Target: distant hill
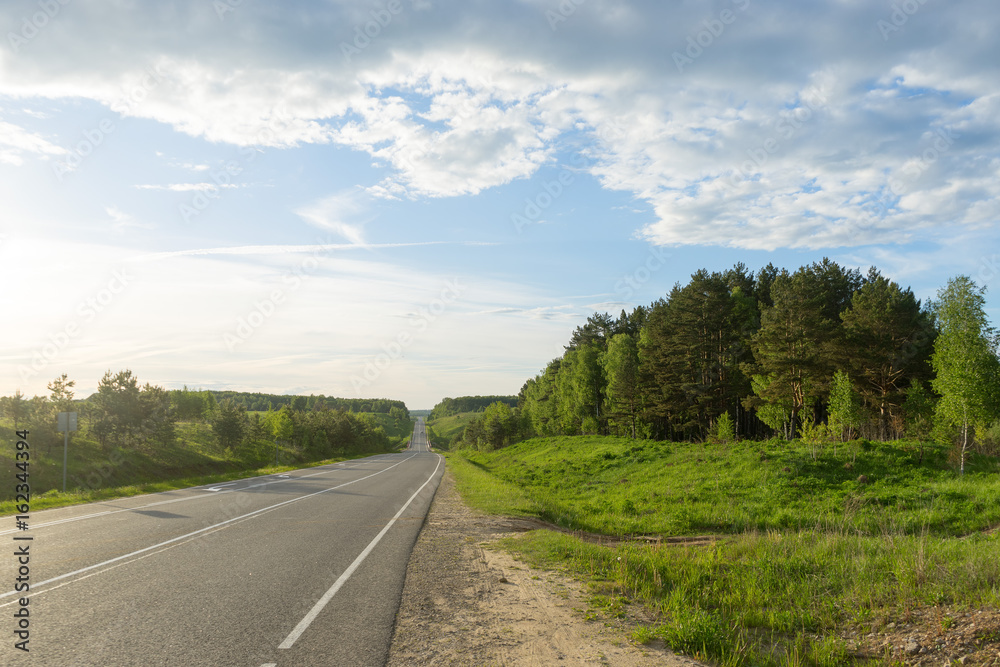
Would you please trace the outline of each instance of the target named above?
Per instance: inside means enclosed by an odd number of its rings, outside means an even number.
[[[455,398],[445,398],[434,407],[430,414],[430,420],[438,419],[461,413],[482,411],[489,405],[495,402],[502,402],[514,408],[518,405],[518,396],[466,396]]]

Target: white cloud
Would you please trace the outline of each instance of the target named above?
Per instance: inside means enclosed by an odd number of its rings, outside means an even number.
[[[803,5],[787,0],[736,4],[736,19],[717,35],[700,35],[726,4],[587,1],[552,30],[545,13],[556,5],[542,0],[493,6],[449,0],[406,8],[348,63],[339,49],[366,14],[352,3],[316,4],[300,11],[242,4],[221,23],[209,5],[188,0],[169,10],[138,4],[119,6],[110,16],[95,3],[79,0],[49,28],[60,42],[33,41],[30,57],[0,59],[0,95],[96,99],[126,115],[154,119],[195,137],[242,146],[337,144],[364,152],[387,173],[366,195],[375,198],[470,196],[532,175],[562,152],[578,150],[590,159],[589,171],[607,188],[628,193],[654,210],[657,220],[640,232],[653,243],[722,245],[746,248],[812,248],[892,242],[916,238],[930,225],[981,225],[995,223],[1000,190],[994,164],[1000,156],[999,46],[985,36],[1000,30],[1000,11],[987,0],[969,0],[956,7],[922,5],[901,30],[883,38],[877,23],[890,15],[884,6],[828,0]],[[306,221],[362,244],[364,214],[344,208],[343,194],[298,210]],[[950,128],[960,137],[926,169],[892,193],[890,184],[931,147],[935,130]],[[1,148],[0,161],[18,165],[25,151],[45,153],[47,141],[0,125]],[[692,38],[705,42],[679,72],[673,52],[686,53]],[[255,40],[219,40],[220,30],[238,29]],[[88,47],[96,41],[113,44],[119,59]],[[204,188],[208,184],[175,184],[163,189]]]
[[[22,165],[24,161],[23,153],[31,153],[46,158],[53,155],[63,155],[68,152],[61,147],[53,144],[46,139],[39,135],[28,131],[20,127],[4,121],[0,121],[0,162],[16,166]]]
[[[330,231],[358,246],[365,246],[363,231],[364,225],[368,221],[370,214],[371,196],[362,190],[348,190],[327,197],[317,202],[297,209],[295,213],[314,226]],[[366,218],[359,222],[354,220],[360,217]]]
[[[117,232],[121,232],[128,228],[153,229],[155,226],[149,223],[143,223],[134,219],[134,217],[122,211],[117,206],[110,206],[105,209],[112,222],[112,229]]]

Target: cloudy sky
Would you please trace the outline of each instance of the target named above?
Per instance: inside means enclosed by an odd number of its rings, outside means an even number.
[[[741,261],[754,270],[770,262],[793,269],[826,256],[863,270],[872,264],[925,299],[959,273],[987,286],[990,318],[1000,322],[1000,6],[993,0],[561,0],[336,0],[284,3],[255,0],[5,0],[0,9],[0,270],[3,274],[0,393],[44,394],[46,382],[66,371],[88,395],[106,370],[132,369],[144,381],[165,386],[398,398],[424,409],[446,396],[514,392],[556,355],[586,315],[649,304],[698,269],[723,270]]]

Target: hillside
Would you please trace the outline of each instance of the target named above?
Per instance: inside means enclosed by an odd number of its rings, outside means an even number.
[[[480,412],[492,403],[500,402],[512,407],[518,404],[518,396],[464,396],[455,398],[448,397],[441,400],[431,411],[430,419],[437,419],[466,412]]]
[[[473,420],[480,416],[481,412],[472,411],[454,414],[444,417],[440,417],[427,422],[427,429],[428,437],[436,449],[449,449],[456,438],[460,438],[465,427]]]
[[[659,616],[660,623],[639,628],[635,637],[643,642],[659,638],[677,650],[727,665],[846,664],[872,659],[877,664],[907,664],[905,646],[921,648],[938,664],[951,657],[970,656],[965,664],[981,664],[1000,649],[1000,617],[993,610],[1000,601],[1000,565],[995,558],[1000,520],[1000,465],[995,458],[973,456],[962,476],[950,463],[947,449],[933,444],[852,442],[818,449],[799,441],[742,442],[728,445],[635,441],[623,438],[584,436],[535,439],[489,454],[464,450],[447,455],[461,492],[469,503],[493,513],[536,516],[569,530],[591,532],[586,541],[567,532],[538,530],[506,544],[530,562],[565,568],[593,582],[594,605],[614,615],[624,614],[630,602],[642,602]],[[978,614],[974,629],[962,624],[970,611]]]
[[[323,461],[348,459],[378,451],[393,450],[405,444],[412,432],[412,421],[395,413],[360,413],[375,431],[379,444],[346,449],[333,442],[321,447],[318,440],[308,443],[293,432],[277,446],[270,435],[229,448],[223,446],[211,423],[203,419],[173,422],[173,437],[165,440],[139,442],[132,446],[101,446],[88,420],[80,419],[81,430],[71,434],[68,451],[66,493],[62,493],[63,483],[63,437],[50,428],[29,424],[31,506],[34,510],[185,487],[313,465]],[[15,473],[15,448],[0,448],[0,469],[12,480]],[[0,514],[13,513],[14,484],[0,488]],[[0,428],[13,435],[13,424],[0,419]],[[247,419],[251,424],[265,413],[249,413]],[[378,427],[384,432],[384,437],[377,434]]]
[[[207,423],[178,422],[176,426],[177,437],[172,444],[145,448],[108,450],[102,447],[86,431],[71,434],[68,451],[67,494],[61,494],[63,478],[63,439],[35,437],[29,432],[28,442],[32,443],[30,465],[30,484],[35,510],[105,498],[161,490],[155,485],[174,480],[192,480],[237,473],[248,468],[243,462],[227,454],[219,445]],[[14,447],[0,449],[0,466],[11,480],[14,475]],[[12,512],[13,484],[0,489],[0,513]],[[2,423],[0,427],[13,434],[13,425]]]

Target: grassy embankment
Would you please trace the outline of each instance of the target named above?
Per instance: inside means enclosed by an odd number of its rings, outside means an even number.
[[[71,434],[68,452],[67,492],[62,493],[63,457],[63,441],[38,444],[30,433],[28,440],[32,445],[28,479],[31,490],[31,511],[165,491],[276,473],[371,455],[372,452],[343,455],[321,460],[309,460],[287,448],[282,448],[279,465],[248,461],[220,447],[210,425],[204,422],[181,422],[176,425],[176,438],[172,445],[106,451],[84,431]],[[15,464],[14,429],[12,425],[0,422],[0,432],[10,433],[9,446],[0,448],[0,469],[8,483],[0,485],[0,516],[15,514]],[[394,425],[388,415],[374,415],[385,429],[395,450],[404,445],[412,431],[401,425]]]
[[[461,435],[468,423],[474,419],[481,416],[482,412],[464,412],[435,420],[426,424],[427,437],[431,441],[433,448],[439,451],[446,451],[450,449],[450,445],[455,438]]]
[[[714,536],[718,539],[695,544],[644,544],[628,540],[612,548],[553,531],[534,531],[504,544],[531,562],[562,567],[593,582],[592,604],[618,616],[630,600],[638,600],[660,613],[663,624],[637,629],[636,640],[661,639],[677,650],[726,665],[838,665],[855,663],[853,640],[924,607],[939,607],[943,629],[950,623],[947,610],[996,607],[1000,602],[1000,564],[997,534],[985,532],[1000,523],[1000,465],[995,458],[974,458],[962,478],[947,463],[947,452],[939,446],[908,443],[852,443],[816,453],[802,442],[743,442],[726,446],[589,437],[536,439],[493,453],[461,451],[447,455],[461,493],[470,504],[492,513],[539,516],[566,528],[613,535]],[[876,664],[894,664],[888,654],[876,657]],[[990,634],[981,641],[1000,641]]]

